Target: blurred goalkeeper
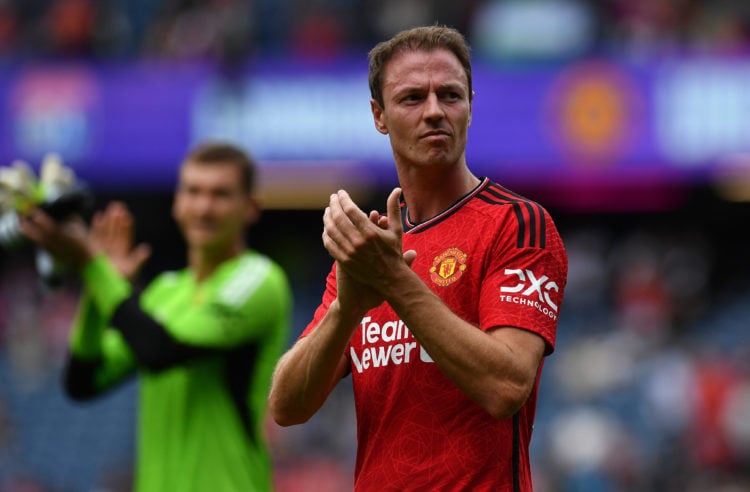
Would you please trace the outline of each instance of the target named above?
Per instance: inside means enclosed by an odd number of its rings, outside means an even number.
[[[136,491],[260,491],[273,489],[271,467],[264,432],[267,393],[273,368],[287,342],[291,311],[291,295],[285,272],[269,258],[247,248],[245,241],[246,228],[255,222],[261,211],[254,194],[255,163],[242,150],[227,144],[202,144],[188,154],[181,166],[172,211],[187,244],[187,266],[182,270],[159,275],[139,294],[130,283],[151,252],[146,245],[133,245],[134,220],[123,203],[114,202],[93,216],[90,229],[78,218],[58,222],[37,207],[20,219],[23,236],[38,244],[57,260],[80,272],[84,289],[72,335],[65,380],[66,390],[75,400],[98,396],[136,374],[140,376],[139,426],[135,486]]]

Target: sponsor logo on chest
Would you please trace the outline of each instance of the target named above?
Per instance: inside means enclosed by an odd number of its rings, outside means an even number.
[[[369,369],[390,366],[396,366],[409,363],[418,358],[423,362],[433,362],[431,358],[427,353],[417,342],[415,338],[402,320],[387,321],[381,324],[372,320],[371,316],[366,316],[361,321],[361,346],[358,352],[354,347],[350,347],[350,355],[355,369],[359,374]]]

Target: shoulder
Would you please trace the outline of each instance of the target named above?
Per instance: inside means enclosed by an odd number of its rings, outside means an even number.
[[[497,223],[497,230],[516,243],[516,247],[547,248],[550,240],[557,241],[559,234],[552,218],[548,211],[539,203],[507,188],[493,181],[489,180],[476,195],[471,204],[473,208]]]
[[[231,304],[242,305],[260,289],[271,289],[280,293],[288,289],[286,274],[280,266],[267,256],[253,250],[249,250],[228,263],[219,276],[216,294],[217,300],[226,304]]]
[[[174,288],[180,285],[184,279],[187,272],[186,268],[181,270],[169,270],[160,273],[150,281],[146,287],[145,291],[157,291],[166,288]]]
[[[475,207],[479,206],[493,213],[498,213],[501,211],[511,211],[518,208],[525,209],[530,209],[539,214],[548,214],[543,206],[531,199],[507,188],[493,181],[488,179],[477,192],[472,203]]]
[[[271,276],[285,276],[283,269],[273,260],[268,256],[253,250],[248,250],[236,258],[227,265],[227,274],[224,283],[229,282],[238,282],[243,283],[242,279],[253,278],[258,278],[262,279]]]

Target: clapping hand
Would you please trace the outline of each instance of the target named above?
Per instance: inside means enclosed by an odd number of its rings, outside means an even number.
[[[152,253],[149,245],[143,243],[134,245],[134,235],[135,223],[132,215],[123,202],[114,201],[108,204],[105,209],[94,214],[90,230],[90,238],[93,246],[96,251],[106,254],[115,267],[122,275],[131,280],[133,280]]]
[[[374,211],[367,214],[360,210],[344,190],[333,194],[324,214],[323,244],[337,263],[337,276],[339,300],[356,305],[363,311],[373,308],[383,302],[389,281],[387,275],[393,271],[396,264],[400,262],[410,266],[417,254],[412,250],[402,252],[402,237],[403,233],[399,200],[401,189],[396,187],[388,197],[387,205],[388,213],[385,217]]]

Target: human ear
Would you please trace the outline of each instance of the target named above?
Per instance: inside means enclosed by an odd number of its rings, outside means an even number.
[[[384,121],[384,108],[374,99],[370,99],[371,106],[371,110],[373,115],[375,127],[376,127],[377,131],[385,135],[389,134],[387,126]]]

